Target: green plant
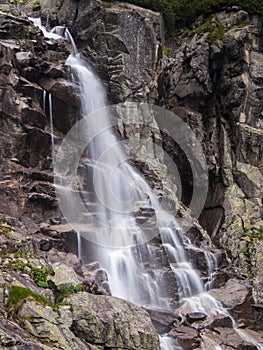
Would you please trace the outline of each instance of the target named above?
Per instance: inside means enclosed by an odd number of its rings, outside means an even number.
[[[244,225],[243,229],[242,240],[245,241],[246,245],[243,249],[242,252],[244,254],[247,265],[247,272],[249,277],[253,277],[252,268],[252,264],[251,257],[255,248],[255,244],[254,240],[262,240],[263,238],[263,227],[253,227],[255,226],[249,227]]]
[[[43,268],[34,268],[34,266],[31,270],[31,272],[33,279],[37,286],[44,288],[48,288],[50,287],[50,283],[47,280],[48,275],[53,275],[54,273],[51,269]]]
[[[244,232],[243,230],[242,238],[248,238],[250,241],[255,239],[259,239],[259,240],[263,239],[263,227],[257,227],[251,226],[253,227],[244,227]]]
[[[49,275],[53,275],[54,274],[53,270],[46,268],[42,268],[32,267],[31,263],[26,263],[18,259],[14,259],[16,260],[12,260],[7,264],[6,268],[10,270],[25,272],[29,274],[32,278],[36,285],[42,288],[48,288],[52,287],[52,283],[49,283],[52,281],[48,281],[47,278]]]
[[[230,29],[224,27],[219,20],[213,19],[210,16],[205,22],[198,27],[192,30],[187,31],[189,35],[193,35],[197,33],[197,34],[201,35],[207,32],[209,33],[207,37],[207,41],[211,44],[217,41],[218,40],[223,39],[225,34],[225,31]]]
[[[23,261],[17,260],[10,260],[12,261],[8,262],[7,267],[8,269],[16,271],[20,271],[25,272],[25,271],[28,267],[29,269],[31,268],[31,264],[22,262]]]
[[[65,287],[61,289],[57,292],[56,299],[57,303],[61,303],[63,299],[69,296],[78,292],[83,291],[85,290],[83,286],[84,285],[78,284],[80,285],[74,286]]]
[[[47,305],[48,303],[46,299],[44,297],[34,293],[29,289],[23,287],[17,286],[12,286],[10,292],[9,297],[7,303],[7,310],[11,310],[12,308],[17,306],[18,302],[26,299],[29,297],[31,297],[41,304]]]

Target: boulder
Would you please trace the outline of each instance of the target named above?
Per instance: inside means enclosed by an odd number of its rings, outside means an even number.
[[[88,345],[80,341],[69,329],[72,323],[72,316],[70,310],[70,306],[64,306],[60,307],[60,315],[49,306],[45,306],[38,303],[34,299],[29,299],[24,301],[22,305],[17,312],[18,317],[22,318],[21,326],[29,333],[40,340],[41,342],[46,343],[54,349],[59,348],[64,350],[68,350],[72,349],[76,350],[80,349],[87,350],[91,348]]]
[[[102,345],[107,348],[134,350],[137,349],[145,350],[160,349],[159,339],[151,323],[149,316],[147,312],[128,302],[117,298],[106,296],[92,295],[85,292],[81,292],[70,297],[64,300],[72,305],[72,313],[73,321],[71,329],[77,336],[93,344]]]
[[[184,326],[183,325],[172,329],[169,333],[169,337],[174,337],[177,341],[182,347],[187,349],[191,349],[199,345],[201,340],[199,337],[198,332],[194,329],[190,327]]]
[[[238,324],[247,326],[252,325],[253,327],[255,321],[253,311],[251,305],[251,297],[250,286],[244,281],[240,281],[236,279],[229,279],[223,287],[217,289],[213,289],[208,293],[216,299],[220,301],[223,305],[231,314],[237,320]]]
[[[217,328],[215,333],[209,330],[205,330],[201,332],[201,337],[203,338],[203,342],[206,350],[207,349],[212,348],[212,345],[216,345],[221,347],[222,349],[227,350],[235,349],[238,350],[254,350],[258,349],[256,345],[251,342],[247,340],[242,339],[242,338],[234,329],[230,328]],[[255,338],[253,342],[256,342]]]
[[[78,277],[73,268],[59,262],[52,264],[52,268],[54,272],[54,276],[49,277],[50,280],[54,283],[58,290],[69,287],[74,286],[74,287],[80,284],[80,279],[79,281]]]

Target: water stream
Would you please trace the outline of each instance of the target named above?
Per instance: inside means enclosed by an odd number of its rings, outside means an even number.
[[[90,67],[80,56],[77,52],[76,46],[69,32],[64,28],[67,38],[71,40],[73,47],[73,52],[68,58],[66,62],[71,68],[74,79],[80,90],[82,116],[87,119],[88,130],[91,140],[86,151],[89,161],[86,165],[87,176],[96,180],[96,193],[86,197],[87,205],[95,205],[96,211],[99,216],[97,230],[104,235],[104,245],[94,245],[95,255],[100,264],[107,272],[109,285],[112,295],[120,297],[142,306],[146,305],[153,309],[169,310],[175,307],[164,298],[165,293],[164,289],[166,284],[162,277],[156,275],[154,269],[150,268],[154,259],[154,247],[149,243],[145,243],[145,234],[137,223],[134,212],[143,206],[154,211],[162,245],[167,255],[169,265],[177,284],[179,300],[179,310],[187,309],[192,312],[203,312],[209,315],[221,314],[230,316],[222,304],[206,292],[211,286],[214,271],[218,268],[215,256],[211,253],[204,253],[208,268],[206,285],[202,279],[200,273],[190,261],[189,250],[193,253],[199,249],[193,246],[189,239],[184,236],[176,220],[161,207],[156,196],[143,177],[126,161],[126,157],[108,121],[109,115],[105,107],[107,102],[103,86]],[[180,349],[171,338],[164,336],[161,340],[162,349],[169,350]],[[90,262],[85,260],[85,239],[78,235],[78,250],[84,264]],[[72,193],[63,184],[59,190],[62,197],[70,204]],[[100,126],[93,113],[100,110]],[[50,109],[50,124],[52,120],[52,102],[50,97],[49,103]],[[239,336],[246,337],[245,331],[241,331]],[[214,349],[220,349],[219,345],[215,344]],[[261,345],[257,344],[258,349],[263,349]],[[257,343],[253,339],[249,338],[251,342]],[[148,260],[145,264],[145,255]]]
[[[54,169],[55,159],[55,150],[54,133],[53,116],[52,97],[51,93],[48,93],[47,95],[47,91],[45,90],[43,90],[43,110],[44,114],[46,114],[46,110],[47,96],[48,96],[48,104],[49,122],[50,131],[51,143],[51,155],[52,165],[52,169]]]

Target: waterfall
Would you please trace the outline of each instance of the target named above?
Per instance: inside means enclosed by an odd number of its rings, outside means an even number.
[[[204,253],[207,264],[207,282],[205,286],[198,270],[190,260],[188,252],[200,251],[184,235],[175,218],[164,210],[159,203],[157,198],[145,180],[126,160],[126,155],[121,148],[109,122],[110,116],[106,108],[106,96],[103,86],[87,63],[81,59],[71,35],[65,27],[59,27],[53,34],[62,31],[72,43],[73,53],[68,57],[66,64],[70,66],[75,80],[79,88],[81,100],[81,112],[86,121],[83,125],[88,129],[83,133],[89,136],[86,143],[88,146],[83,155],[87,160],[85,166],[86,176],[93,180],[94,194],[88,190],[83,192],[81,199],[86,203],[87,207],[95,205],[95,213],[89,213],[96,218],[96,226],[93,231],[97,244],[92,245],[97,259],[107,272],[111,294],[140,305],[146,305],[150,308],[168,310],[175,306],[165,300],[163,290],[165,283],[159,275],[158,281],[154,269],[150,271],[149,266],[154,265],[154,248],[145,238],[145,233],[138,224],[134,213],[143,207],[154,211],[162,245],[168,258],[168,263],[177,283],[179,300],[178,312],[185,310],[203,312],[209,316],[219,314],[231,317],[222,304],[207,293],[212,281],[213,274],[217,267],[216,257],[211,253]],[[62,171],[55,163],[56,187],[58,196],[73,213],[76,223],[80,212],[71,204],[75,202],[76,192],[75,187],[68,186],[67,175],[68,169]],[[88,262],[84,235],[78,232],[78,253],[84,264]],[[163,335],[160,341],[163,350],[181,349],[173,339]],[[256,341],[243,330],[236,330],[241,337],[254,343],[259,349],[263,349]],[[52,121],[52,100],[49,94],[50,124]],[[220,346],[212,341],[214,350],[219,350]],[[235,322],[232,318],[233,327],[235,328]],[[63,159],[59,164],[64,164]],[[147,265],[144,260],[146,255]]]
[[[50,92],[49,97],[49,112],[50,124],[51,142],[51,148],[52,166],[54,170],[55,155],[54,142],[54,136],[53,119],[53,115],[52,100],[52,96]]]
[[[49,109],[48,107],[49,117],[50,134],[51,140],[51,153],[52,165],[52,169],[54,169],[55,159],[55,152],[54,135],[53,116],[52,97],[51,93],[47,94],[47,93],[46,90],[43,90],[43,111],[45,115],[46,113],[46,104],[47,96],[48,94],[48,103]]]

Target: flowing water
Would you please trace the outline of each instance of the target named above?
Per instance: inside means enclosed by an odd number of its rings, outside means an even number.
[[[51,153],[52,165],[52,169],[54,169],[55,157],[55,148],[54,135],[53,116],[52,97],[51,93],[47,94],[46,90],[43,90],[43,111],[45,115],[46,113],[46,107],[47,95],[48,97],[48,101],[49,125],[50,129],[51,145]]]
[[[88,203],[95,202],[96,212],[99,216],[97,230],[103,234],[103,245],[93,245],[96,258],[107,272],[110,289],[113,295],[120,297],[140,305],[148,305],[149,308],[167,310],[175,306],[165,300],[165,283],[160,276],[155,275],[154,269],[149,268],[154,260],[154,249],[150,243],[145,243],[145,233],[137,223],[134,213],[143,206],[154,210],[162,244],[168,258],[168,263],[177,283],[179,300],[179,310],[203,312],[209,315],[221,314],[229,316],[227,310],[207,292],[211,285],[214,271],[218,268],[215,256],[211,252],[204,253],[208,268],[206,286],[199,272],[194,265],[190,262],[189,251],[193,254],[200,249],[193,246],[188,238],[184,236],[176,220],[161,207],[157,198],[142,176],[126,161],[126,157],[111,127],[106,107],[106,96],[102,85],[85,61],[81,59],[70,33],[64,28],[67,38],[71,40],[73,45],[73,53],[68,57],[66,64],[71,66],[72,75],[80,90],[82,116],[87,119],[87,133],[90,137],[86,153],[88,159],[87,168],[87,176],[95,180],[95,198],[94,193],[86,198]],[[161,339],[161,348],[167,350],[180,349],[171,338],[164,335]],[[79,255],[84,263],[88,263],[85,252],[86,247],[83,236],[78,235],[78,245]],[[70,205],[72,193],[66,187],[60,186],[60,194]],[[96,110],[100,111],[100,124],[93,114]],[[244,331],[238,333],[244,338],[248,337]],[[213,349],[220,350],[220,345],[214,344]],[[50,117],[52,114],[52,101],[48,100],[51,107]],[[263,349],[261,345],[257,344],[258,349]],[[256,343],[251,336],[250,341]],[[144,263],[147,256],[148,263]],[[60,27],[56,32],[62,31]]]

